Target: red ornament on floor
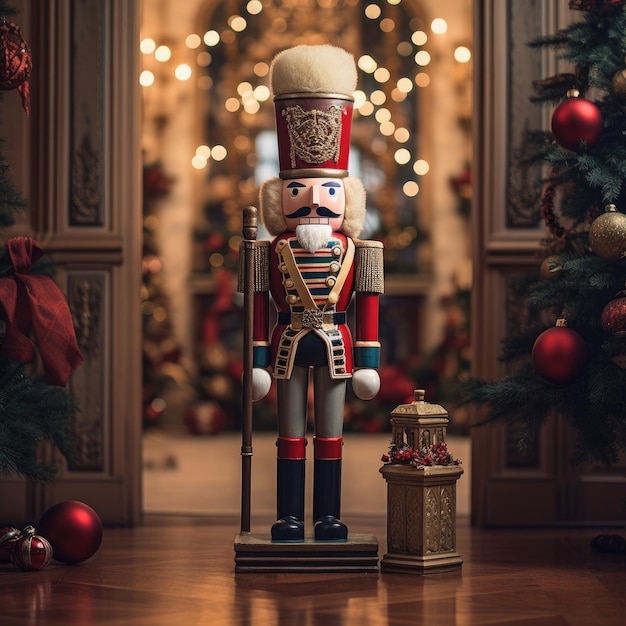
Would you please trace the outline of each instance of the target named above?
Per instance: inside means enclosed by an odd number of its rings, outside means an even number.
[[[559,104],[553,113],[551,125],[556,141],[563,147],[572,151],[576,151],[581,141],[585,142],[587,148],[591,148],[599,139],[603,130],[603,121],[600,109],[592,102],[582,97],[571,96]],[[579,93],[574,89],[571,93]]]
[[[53,506],[45,512],[39,523],[38,532],[49,540],[52,546],[55,560],[70,564],[78,563],[86,560],[95,554],[101,544],[103,533],[101,520],[95,511],[86,504],[76,501],[64,501]]]
[[[532,361],[535,368],[540,375],[548,381],[557,384],[566,384],[572,382],[581,371],[586,361],[588,352],[586,343],[579,333],[565,326],[563,320],[558,320],[555,327],[547,329],[538,336],[532,350]]]
[[[11,552],[20,538],[21,531],[13,527],[6,527],[1,529],[0,530],[0,563],[7,563],[11,562]]]
[[[18,567],[25,570],[40,570],[47,566],[52,558],[53,551],[51,545],[47,539],[39,535],[35,534],[35,530],[31,525],[23,530],[11,554],[11,561]]]

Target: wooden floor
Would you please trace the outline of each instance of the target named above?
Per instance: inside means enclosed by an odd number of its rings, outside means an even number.
[[[72,566],[53,563],[41,572],[19,572],[8,565],[0,565],[1,626],[53,625],[196,626],[328,626],[351,625],[462,626],[485,625],[531,626],[609,626],[626,624],[626,556],[592,553],[588,543],[601,529],[472,530],[465,517],[457,526],[457,548],[464,561],[461,572],[423,576],[391,574],[234,574],[233,539],[240,525],[237,517],[185,517],[148,515],[143,526],[133,529],[106,529],[100,552],[87,562]],[[376,534],[380,544],[380,557],[385,551],[385,517],[365,516],[351,520],[350,531]],[[261,533],[272,520],[253,520]]]

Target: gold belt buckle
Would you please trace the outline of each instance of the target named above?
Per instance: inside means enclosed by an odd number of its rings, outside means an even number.
[[[323,328],[324,322],[324,313],[318,309],[305,309],[301,315],[301,322],[303,327],[307,327],[319,329]]]

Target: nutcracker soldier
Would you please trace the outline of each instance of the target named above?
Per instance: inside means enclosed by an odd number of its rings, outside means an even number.
[[[270,80],[275,102],[280,175],[262,183],[260,195],[260,218],[273,240],[269,242],[257,242],[255,273],[252,388],[255,401],[267,393],[270,383],[268,369],[276,382],[278,418],[277,460],[277,520],[271,528],[272,541],[303,541],[305,533],[304,514],[305,464],[308,388],[313,384],[314,410],[314,465],[313,520],[316,541],[347,541],[348,529],[340,518],[343,421],[347,380],[351,378],[354,394],[363,399],[373,399],[379,388],[378,298],[383,291],[382,243],[357,240],[365,220],[365,193],[361,180],[347,175],[353,99],[357,75],[353,57],[344,50],[330,45],[312,46],[303,45],[280,52],[272,62]],[[347,324],[347,309],[355,293],[354,339]],[[278,314],[275,327],[269,334],[269,309],[270,295]]]

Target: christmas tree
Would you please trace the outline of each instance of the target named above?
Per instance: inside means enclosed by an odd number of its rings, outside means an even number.
[[[462,402],[487,406],[483,423],[496,421],[514,423],[521,448],[531,445],[547,418],[559,413],[573,426],[577,438],[572,462],[597,461],[613,465],[626,446],[626,257],[626,169],[626,9],[624,0],[572,0],[569,5],[579,19],[565,28],[528,44],[533,47],[554,49],[558,58],[569,62],[574,70],[534,81],[534,105],[554,107],[550,131],[529,131],[523,150],[527,164],[541,165],[544,172],[538,209],[548,228],[542,248],[544,258],[539,274],[518,281],[516,296],[527,305],[527,322],[503,340],[501,360],[509,365],[510,374],[500,381],[469,380],[461,389]]]
[[[82,360],[76,341],[67,302],[51,277],[52,267],[37,243],[25,236],[2,239],[0,247],[0,475],[21,475],[35,481],[46,482],[53,478],[57,469],[56,464],[39,459],[38,446],[45,441],[53,443],[66,458],[70,460],[76,444],[72,429],[72,420],[76,411],[76,404],[64,386],[71,372]],[[18,89],[27,116],[30,106],[28,80],[32,62],[29,48],[21,35],[19,27],[5,18],[14,14],[15,10],[0,0],[0,90]],[[10,180],[10,168],[4,156],[0,153],[0,230],[4,233],[14,224],[17,212],[26,209],[26,201]]]
[[[176,338],[170,313],[170,301],[164,285],[160,247],[156,234],[159,226],[159,201],[170,193],[173,181],[165,172],[161,164],[156,162],[143,165],[143,233],[142,286],[141,290],[143,326],[142,340],[143,374],[143,424],[145,428],[162,426],[164,414],[175,398],[184,398],[186,402],[191,393],[191,382],[189,374],[183,364],[182,349]]]

